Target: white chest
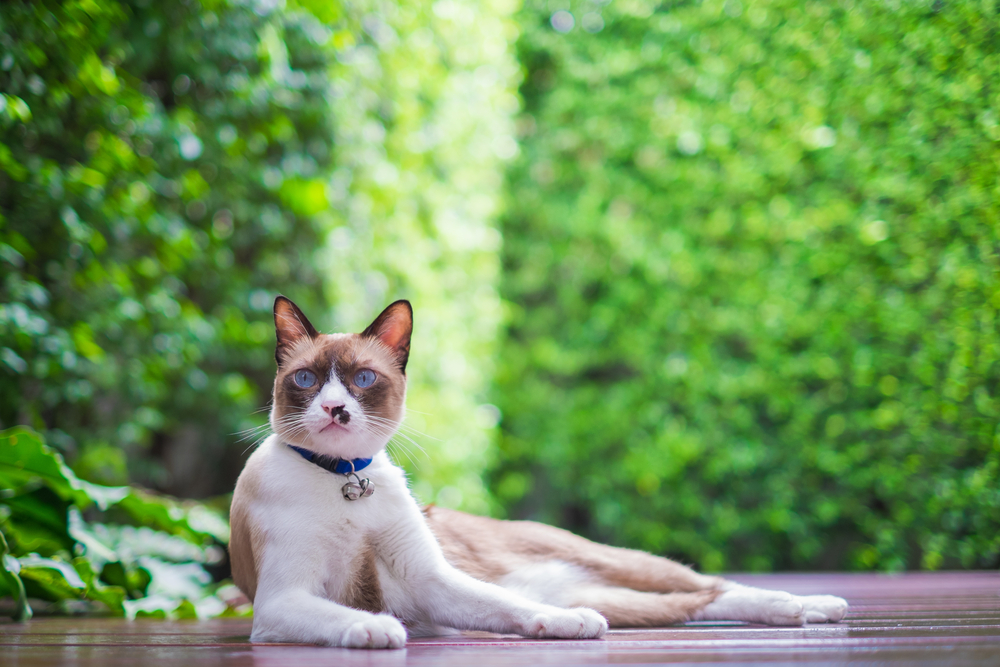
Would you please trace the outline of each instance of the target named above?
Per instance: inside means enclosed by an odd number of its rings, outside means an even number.
[[[268,443],[257,452],[267,458],[258,469],[262,472],[260,497],[255,503],[254,512],[270,546],[267,561],[281,568],[281,560],[297,563],[302,579],[312,581],[316,594],[342,604],[350,604],[362,589],[370,593],[374,581],[389,598],[394,598],[406,573],[398,570],[398,550],[406,547],[408,533],[424,528],[420,512],[407,487],[403,473],[381,452],[368,467],[358,473],[360,477],[370,479],[375,489],[373,495],[352,501],[344,498],[342,488],[349,481],[346,476],[327,471],[303,459],[278,443]],[[296,572],[288,572],[289,579],[300,579]]]

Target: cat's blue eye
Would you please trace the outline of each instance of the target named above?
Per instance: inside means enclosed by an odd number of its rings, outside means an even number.
[[[363,369],[365,370],[358,371],[354,377],[354,384],[360,388],[366,388],[372,385],[376,379],[376,374],[372,371],[368,369]]]
[[[317,382],[317,378],[315,374],[308,370],[303,369],[297,371],[294,375],[294,380],[297,386],[304,388],[309,388],[314,386]]]

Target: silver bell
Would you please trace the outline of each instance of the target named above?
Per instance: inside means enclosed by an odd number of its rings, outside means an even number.
[[[349,482],[342,487],[342,492],[345,499],[353,501],[363,497],[368,497],[372,495],[374,491],[374,484],[368,478],[360,479],[357,475],[352,473],[349,477],[353,476],[356,482]]]

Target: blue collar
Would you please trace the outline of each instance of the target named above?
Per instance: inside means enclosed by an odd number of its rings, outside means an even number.
[[[328,471],[343,475],[345,475],[362,470],[372,462],[373,458],[360,458],[348,460],[339,458],[335,458],[314,452],[310,450],[292,445],[286,445],[291,449],[298,453],[306,460]]]

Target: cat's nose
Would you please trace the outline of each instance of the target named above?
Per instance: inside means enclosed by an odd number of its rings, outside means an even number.
[[[320,404],[323,410],[332,416],[337,413],[344,410],[345,406],[345,401],[329,400],[325,400]]]
[[[344,403],[328,403],[324,402],[321,406],[323,409],[331,418],[336,419],[339,417],[339,422],[346,424],[350,419],[350,414],[346,411]]]

